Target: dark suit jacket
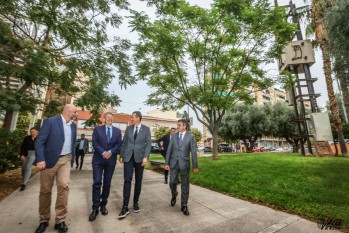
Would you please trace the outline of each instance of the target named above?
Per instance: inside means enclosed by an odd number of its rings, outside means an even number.
[[[180,145],[178,142],[179,133],[177,132],[171,140],[167,151],[165,165],[169,165],[171,167],[169,168],[174,168],[178,160],[178,162],[181,170],[189,170],[190,168],[190,152],[191,154],[192,160],[192,164],[193,168],[198,168],[197,158],[196,147],[196,143],[194,135],[187,131],[186,132],[182,142]]]
[[[130,126],[127,127],[125,133],[122,144],[121,153],[121,158],[122,158],[124,162],[129,162],[133,154],[134,154],[134,156],[135,162],[139,163],[143,161],[143,158],[147,157],[148,158],[151,151],[151,135],[149,127],[145,126],[146,125],[141,124],[141,128],[139,130],[136,140],[134,140],[134,134],[133,136],[134,129],[134,125]]]
[[[35,146],[36,162],[40,162],[45,161],[47,168],[52,168],[57,162],[61,154],[63,146],[65,140],[64,133],[63,124],[61,115],[60,115],[47,119],[43,124],[35,141]],[[77,128],[74,122],[71,125],[71,148],[72,158],[75,159],[75,148],[76,130]]]
[[[94,149],[94,151],[92,163],[97,163],[101,162],[105,159],[102,154],[106,151],[112,150],[111,151],[112,156],[108,159],[110,163],[110,165],[116,165],[117,155],[122,142],[121,130],[116,127],[112,126],[112,136],[109,143],[107,141],[106,131],[106,127],[104,124],[103,126],[99,126],[94,128],[94,129],[92,137],[92,141]]]
[[[167,150],[170,142],[170,134],[168,134],[166,135],[161,138],[157,140],[157,145],[158,143],[159,148],[161,148],[161,146],[160,142],[164,142],[163,143],[164,150],[161,150],[161,155],[165,157],[166,157]],[[175,137],[174,134],[173,137]]]
[[[84,144],[83,149],[85,154],[88,153],[89,146],[89,142],[88,139],[85,138],[84,140]],[[76,150],[79,150],[81,138],[77,140],[76,145]]]

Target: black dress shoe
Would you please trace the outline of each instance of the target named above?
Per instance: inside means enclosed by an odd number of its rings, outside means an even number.
[[[103,215],[107,215],[108,213],[108,209],[107,211],[106,205],[102,205],[100,206],[100,210],[102,214]]]
[[[54,229],[58,230],[59,233],[67,232],[68,230],[68,228],[64,221],[58,224],[55,224]]]
[[[36,230],[35,233],[41,233],[45,232],[46,227],[48,226],[48,222],[44,222],[40,223],[40,224]]]
[[[26,185],[24,184],[22,184],[20,190],[20,191],[24,191],[26,187]]]
[[[90,215],[89,217],[89,221],[94,221],[96,218],[99,212],[98,209],[94,209]]]
[[[172,197],[171,200],[171,206],[174,206],[176,203],[176,197]]]
[[[166,179],[165,178],[164,184],[168,184],[168,180]]]
[[[181,206],[181,211],[182,211],[184,215],[189,215],[189,211],[187,206],[183,206],[182,208]]]
[[[178,194],[178,193],[177,191],[175,196],[172,196],[171,201],[171,206],[174,206],[176,203],[176,198]]]

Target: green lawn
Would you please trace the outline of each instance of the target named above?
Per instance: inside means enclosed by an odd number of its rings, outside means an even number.
[[[349,159],[341,157],[331,158],[309,157],[305,157],[298,154],[284,153],[254,153],[248,154],[220,155],[219,160],[214,161],[210,158],[204,157],[199,157],[199,174],[195,175],[191,174],[191,182],[204,187],[236,197],[260,203],[303,216],[312,220],[317,220],[320,216],[341,219],[349,224]]]
[[[218,160],[214,161],[209,157],[199,157],[199,174],[195,175],[191,174],[191,182],[200,186],[239,198],[265,205],[299,215],[315,221],[323,217],[327,217],[344,220],[349,225],[349,159],[341,157],[331,158],[309,157],[305,157],[298,154],[284,153],[260,153],[246,154],[220,155]],[[150,160],[162,160],[163,156],[152,154]]]

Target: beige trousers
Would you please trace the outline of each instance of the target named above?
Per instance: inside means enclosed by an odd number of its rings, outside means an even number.
[[[50,219],[50,211],[52,191],[54,180],[56,177],[57,192],[57,196],[55,208],[56,214],[55,223],[57,224],[64,221],[67,215],[67,209],[69,188],[70,178],[70,172],[71,168],[70,164],[71,160],[71,155],[69,154],[60,158],[54,167],[43,170],[40,175],[40,184],[39,207],[40,223],[44,222],[48,222]]]

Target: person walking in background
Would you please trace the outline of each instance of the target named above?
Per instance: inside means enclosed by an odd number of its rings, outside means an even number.
[[[176,130],[175,128],[171,128],[170,131],[170,133],[165,135],[159,139],[157,141],[158,147],[159,145],[161,155],[166,159],[166,155],[169,143],[170,143],[170,141],[176,132]],[[167,170],[165,170],[165,179],[164,183],[167,184],[168,182],[168,175],[169,171]]]
[[[22,162],[22,174],[23,182],[21,186],[20,191],[24,191],[29,180],[31,176],[32,170],[32,166],[35,160],[35,140],[38,134],[38,130],[34,127],[30,129],[30,135],[29,135],[25,137],[21,146],[20,155],[20,159]]]
[[[138,110],[132,113],[131,123],[132,121],[133,125],[127,127],[125,133],[122,143],[120,159],[120,162],[124,164],[124,176],[123,199],[123,206],[118,218],[125,218],[129,213],[128,207],[131,190],[131,186],[133,171],[135,171],[135,183],[133,203],[133,209],[135,213],[140,212],[139,202],[139,198],[141,191],[143,173],[144,167],[148,161],[149,155],[151,151],[151,135],[149,127],[142,124],[141,125],[142,115]]]
[[[77,140],[76,155],[76,169],[78,169],[78,166],[81,171],[82,167],[84,159],[85,154],[88,153],[89,143],[88,139],[85,138],[85,134],[81,134],[81,138]],[[79,156],[80,158],[80,168],[79,165]]]
[[[37,169],[40,170],[40,185],[39,206],[40,224],[35,233],[40,233],[44,232],[50,220],[50,212],[52,189],[55,178],[56,178],[57,192],[57,196],[55,208],[56,215],[54,228],[60,233],[69,231],[65,223],[65,219],[67,215],[68,196],[69,190],[70,176],[71,166],[70,168],[71,159],[75,157],[75,143],[77,127],[73,121],[77,116],[77,110],[75,106],[71,104],[68,104],[64,106],[62,114],[48,119],[44,123],[35,141],[36,165]]]
[[[96,127],[93,132],[92,140],[94,149],[93,159],[92,160],[93,172],[92,211],[89,217],[89,221],[94,221],[99,213],[99,207],[102,215],[107,215],[108,211],[106,207],[108,201],[108,197],[110,192],[110,187],[113,174],[115,169],[117,158],[117,154],[121,146],[122,138],[121,130],[119,128],[112,126],[113,121],[113,117],[112,113],[108,112],[104,114],[105,125]],[[103,178],[103,184],[102,181],[102,176]]]
[[[190,162],[190,152],[192,159],[193,173],[196,174],[198,173],[198,167],[196,149],[196,143],[194,135],[189,132],[189,125],[187,120],[182,119],[178,121],[177,128],[178,131],[170,142],[169,146],[167,150],[165,165],[165,169],[170,171],[170,185],[172,197],[171,200],[171,206],[174,206],[176,203],[176,198],[178,194],[177,190],[178,178],[178,174],[181,173],[181,210],[184,215],[189,215],[188,205],[189,191],[189,184]]]

